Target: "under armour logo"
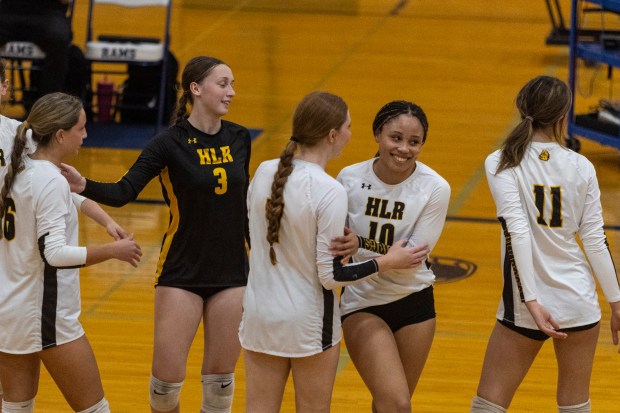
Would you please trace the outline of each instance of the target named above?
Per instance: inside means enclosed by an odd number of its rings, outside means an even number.
[[[197,143],[197,138],[188,138],[188,144],[195,143],[193,144]]]
[[[225,388],[229,386],[233,383],[232,379],[231,381],[229,381],[225,383],[221,383],[221,388]]]
[[[367,188],[369,191],[371,188],[371,184],[362,183],[361,186],[362,189]]]

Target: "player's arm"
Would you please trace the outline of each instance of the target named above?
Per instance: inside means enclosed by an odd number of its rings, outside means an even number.
[[[348,263],[350,257],[356,254],[360,248],[382,255],[387,255],[391,247],[387,244],[378,242],[355,234],[346,226],[343,235],[332,238],[329,250],[336,257],[342,257],[340,263],[344,265]],[[422,263],[428,256],[430,251],[426,244],[411,246],[411,252],[421,259],[418,264]]]
[[[131,237],[102,245],[85,247],[68,245],[66,237],[67,230],[66,225],[67,219],[70,212],[69,208],[74,208],[69,199],[67,184],[61,177],[55,177],[50,180],[39,179],[33,190],[33,200],[37,225],[37,240],[41,256],[47,265],[57,268],[74,268],[98,263],[113,258],[128,262],[134,266],[139,262],[142,254],[139,246]]]
[[[448,182],[442,179],[438,181],[421,214],[415,223],[414,228],[408,240],[408,245],[425,245],[432,252],[439,239],[444,227],[448,210],[451,190]]]
[[[329,250],[331,240],[344,228],[347,208],[347,198],[346,193],[342,187],[333,187],[320,201],[318,207],[317,238],[317,249],[316,253],[319,278],[325,289],[336,289],[381,271],[385,271],[396,268],[407,268],[415,265],[415,256],[411,249],[404,246],[405,240],[400,241],[394,245],[386,255],[362,262],[343,265],[341,261],[343,257],[339,256],[333,257]]]
[[[525,302],[537,299],[537,293],[532,254],[531,233],[526,213],[521,203],[517,179],[510,169],[495,174],[497,163],[492,155],[488,157],[485,163],[486,174],[489,187],[494,200],[498,219],[502,225],[503,234],[506,239],[507,248],[506,257],[509,260],[520,288],[521,300]]]
[[[417,267],[428,255],[428,248],[410,247],[406,246],[406,240],[400,240],[390,247],[386,254],[363,262],[348,264],[342,264],[342,256],[336,256],[333,260],[333,278],[336,282],[343,283],[348,283],[353,282],[379,272],[383,272],[395,269],[405,269]],[[335,287],[340,287],[340,284]]]
[[[71,268],[83,266],[86,262],[87,251],[85,247],[67,245],[66,234],[66,223],[70,212],[66,185],[61,182],[62,177],[54,177],[43,182],[37,179],[33,186],[33,203],[36,220],[37,241],[42,258],[48,265],[58,268]]]
[[[106,229],[107,233],[114,239],[117,240],[127,238],[129,235],[111,216],[102,209],[100,205],[93,201],[78,194],[72,193],[72,196],[74,203],[82,213],[93,220]]]
[[[611,308],[611,332],[614,345],[618,345],[618,331],[620,331],[620,287],[618,282],[616,270],[604,230],[604,225],[600,195],[600,191],[594,167],[590,162],[587,166],[590,173],[590,177],[578,233],[592,269]]]
[[[334,256],[340,256],[349,257],[355,255],[360,248],[383,255],[387,254],[390,245],[378,242],[372,239],[361,236],[354,233],[346,226],[344,229],[344,234],[335,237],[331,240],[330,251]]]
[[[83,177],[75,168],[65,164],[61,164],[61,173],[68,181],[72,191],[105,205],[120,207],[136,199],[144,187],[167,166],[167,157],[172,151],[166,148],[164,135],[160,136],[153,138],[134,163],[121,179],[114,183],[99,182]]]

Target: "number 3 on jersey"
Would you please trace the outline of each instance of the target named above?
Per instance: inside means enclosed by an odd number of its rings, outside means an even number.
[[[538,212],[537,222],[541,225],[552,227],[562,227],[561,206],[561,187],[557,186],[553,186],[548,189],[551,197],[552,203],[551,217],[549,225],[545,219],[545,213],[544,209],[545,203],[546,189],[544,185],[535,185],[533,190],[535,197],[535,202]]]
[[[0,239],[3,237],[9,241],[15,239],[15,214],[16,214],[14,201],[10,198],[5,198],[4,213],[1,220],[2,226],[2,231],[0,231]]]
[[[226,171],[224,168],[218,167],[213,170],[214,177],[215,175],[218,179],[217,184],[215,188],[215,193],[219,195],[223,194],[227,192],[227,176]]]

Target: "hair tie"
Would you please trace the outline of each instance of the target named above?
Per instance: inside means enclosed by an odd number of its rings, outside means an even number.
[[[299,141],[297,137],[293,136],[292,137],[291,135],[290,140],[296,143],[299,143]]]
[[[526,120],[530,120],[528,121],[533,122],[534,120],[531,116],[528,115],[527,117],[526,115],[524,119]]]
[[[29,129],[30,126],[28,122],[26,121],[28,120],[24,120],[22,123],[22,124],[24,127],[24,129]]]

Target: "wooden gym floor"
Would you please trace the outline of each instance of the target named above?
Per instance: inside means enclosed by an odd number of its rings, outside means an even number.
[[[300,0],[292,3],[272,0],[176,0],[172,16],[172,50],[182,66],[194,55],[213,55],[229,63],[236,77],[236,95],[228,119],[262,131],[253,144],[252,172],[262,160],[276,157],[290,134],[291,116],[297,102],[308,92],[319,89],[339,94],[348,102],[353,121],[353,138],[341,157],[327,167],[334,176],[343,166],[372,157],[376,149],[370,130],[375,112],[389,100],[406,99],[422,105],[430,120],[430,131],[421,159],[450,181],[452,192],[449,219],[433,255],[445,262],[470,262],[477,267],[472,277],[436,285],[437,332],[430,356],[412,403],[414,412],[466,412],[475,392],[488,337],[492,327],[501,288],[499,239],[500,231],[483,172],[483,161],[516,122],[513,100],[520,87],[532,77],[546,73],[567,80],[567,47],[545,47],[544,40],[551,26],[542,0],[512,2],[448,0]],[[153,274],[168,216],[166,208],[156,203],[134,203],[120,209],[105,209],[141,243],[145,255],[138,269],[113,261],[82,270],[82,321],[96,353],[106,393],[114,412],[148,412],[148,385],[152,347],[153,303]],[[616,262],[620,262],[619,151],[581,138],[582,152],[597,166],[610,245]],[[617,412],[620,405],[620,356],[611,342],[608,305],[602,302],[604,314],[592,381],[593,412]],[[551,344],[547,342],[515,397],[511,412],[555,412],[556,368]],[[84,175],[99,180],[116,180],[133,163],[139,151],[88,147],[73,162]],[[340,367],[333,394],[332,412],[370,411],[371,398],[343,348]],[[189,359],[187,376],[181,397],[182,411],[198,413],[201,399],[200,374],[202,339],[198,333]],[[37,400],[37,412],[62,412],[71,410],[44,371]],[[604,79],[587,68],[579,86],[592,92],[590,98],[579,98],[581,110],[610,95]],[[118,13],[104,16],[103,26],[120,25],[119,33],[128,33],[140,20],[143,35],[156,33],[154,24]],[[78,0],[74,19],[75,43],[83,47],[86,22],[86,1]],[[104,231],[83,219],[80,228],[81,244],[108,241]],[[244,412],[243,358],[238,362],[234,412]],[[152,183],[140,197],[144,200],[162,200],[157,183]],[[282,412],[295,411],[291,384],[285,394]]]

